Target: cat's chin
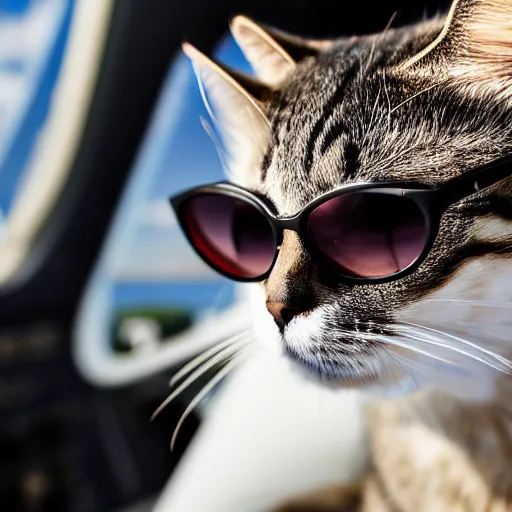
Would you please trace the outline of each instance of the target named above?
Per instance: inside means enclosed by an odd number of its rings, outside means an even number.
[[[469,372],[463,376],[454,372],[441,379],[435,372],[435,368],[431,367],[434,374],[430,379],[427,375],[419,375],[410,371],[406,371],[400,366],[386,364],[385,351],[368,356],[358,358],[347,356],[335,362],[310,355],[306,357],[283,342],[283,355],[288,363],[289,369],[301,379],[320,387],[338,390],[349,389],[356,389],[371,399],[393,399],[425,392],[431,390],[443,391],[466,403],[488,403],[496,393],[496,383],[492,376],[496,377],[496,373],[480,372],[478,379]]]
[[[356,341],[351,334],[338,333],[335,339],[326,339],[325,332],[326,327],[325,320],[326,312],[324,308],[317,308],[304,317],[295,317],[279,334],[273,325],[272,332],[268,331],[265,339],[273,338],[274,344],[279,347],[288,363],[291,370],[302,378],[330,388],[365,388],[385,385],[384,380],[388,380],[390,373],[384,366],[385,352],[383,348],[369,338],[362,343],[360,339]]]
[[[332,388],[365,388],[372,387],[382,382],[382,378],[375,370],[372,364],[365,360],[357,361],[347,359],[347,365],[342,362],[335,362],[315,357],[306,357],[298,352],[284,342],[283,347],[284,356],[287,360],[293,372],[301,376],[300,377],[318,384]]]
[[[318,361],[306,360],[291,350],[285,348],[284,353],[290,371],[304,381],[319,387],[339,391],[350,389],[359,391],[368,399],[386,400],[391,399],[397,399],[426,391],[430,386],[418,388],[417,383],[409,374],[403,373],[377,372],[369,364],[365,369],[365,361],[361,361],[360,369],[356,370],[349,366],[340,365],[333,365],[327,370],[325,365],[321,366]],[[453,393],[460,398],[464,398],[457,393]]]

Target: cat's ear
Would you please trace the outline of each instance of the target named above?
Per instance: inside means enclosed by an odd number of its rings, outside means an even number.
[[[512,0],[454,0],[443,28],[437,38],[422,51],[398,67],[398,71],[410,71],[433,76],[441,74],[477,82],[499,82],[503,85],[512,79]]]
[[[276,30],[258,24],[244,16],[237,16],[232,19],[230,26],[232,34],[258,77],[269,86],[276,87],[292,72],[296,64],[305,58],[311,56],[315,56],[321,51],[332,45],[331,41],[310,40],[292,36]]]
[[[258,151],[263,151],[264,145],[268,137],[270,125],[265,112],[265,98],[271,93],[270,89],[255,79],[235,71],[226,66],[211,59],[189,44],[185,42],[182,47],[185,54],[191,59],[196,74],[203,99],[214,125],[222,139],[222,152],[227,164],[227,171],[231,173],[235,162],[239,171],[243,172],[254,163]],[[240,176],[230,176],[233,180],[240,181]]]

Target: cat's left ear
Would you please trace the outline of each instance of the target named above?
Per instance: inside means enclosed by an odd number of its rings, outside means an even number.
[[[465,79],[473,83],[488,83],[509,87],[512,79],[512,0],[454,0],[444,26],[437,38],[422,51],[407,61],[398,66],[397,71],[410,72],[433,78],[444,74],[449,77]]]
[[[249,172],[254,167],[264,150],[269,132],[270,123],[265,112],[267,97],[271,93],[270,89],[256,79],[242,74],[219,62],[214,61],[188,43],[183,43],[183,50],[192,62],[199,84],[203,100],[216,130],[210,133],[214,138],[219,135],[222,149],[221,154],[226,165],[226,170],[232,179],[249,186],[249,179],[258,180],[259,173]]]
[[[313,57],[333,44],[331,41],[313,40],[305,39],[289,35],[279,31],[258,24],[246,17],[239,15],[232,19],[230,26],[232,34],[258,77],[265,83],[272,87],[277,87],[293,70],[296,64],[307,57]]]

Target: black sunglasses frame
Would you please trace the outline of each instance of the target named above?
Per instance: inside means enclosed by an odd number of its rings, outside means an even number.
[[[433,246],[438,234],[442,216],[448,207],[468,197],[484,190],[511,176],[512,156],[507,156],[434,187],[410,182],[381,182],[349,184],[328,192],[314,199],[295,215],[290,217],[279,217],[270,201],[259,197],[255,193],[228,182],[219,182],[190,189],[170,198],[170,203],[176,214],[179,223],[189,242],[203,260],[212,268],[224,276],[239,282],[259,282],[267,278],[275,265],[283,239],[283,230],[291,230],[297,233],[305,247],[310,253],[328,262],[340,276],[340,280],[349,284],[380,284],[400,279],[414,272],[425,260]],[[319,249],[308,232],[307,226],[309,215],[318,207],[333,198],[361,191],[405,197],[415,202],[424,216],[429,234],[424,248],[420,255],[407,267],[395,273],[378,277],[359,277],[346,274]],[[230,274],[206,258],[195,246],[185,218],[187,204],[190,199],[203,195],[212,194],[230,196],[250,204],[263,214],[272,228],[276,246],[274,257],[269,269],[263,274],[248,278]]]

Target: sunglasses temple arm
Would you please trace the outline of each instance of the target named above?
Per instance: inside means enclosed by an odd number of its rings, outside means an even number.
[[[453,179],[442,188],[443,194],[448,205],[453,204],[463,199],[486,189],[512,176],[512,161],[509,156],[504,162],[500,161],[475,171]]]

